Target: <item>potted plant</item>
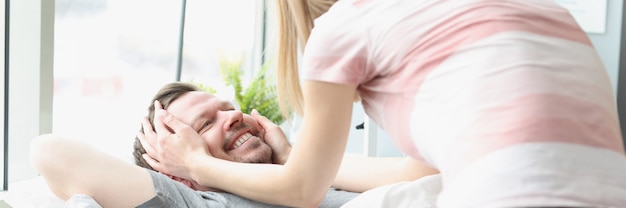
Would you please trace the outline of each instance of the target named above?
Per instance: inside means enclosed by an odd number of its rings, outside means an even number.
[[[268,81],[265,75],[271,65],[267,62],[265,63],[246,87],[243,86],[242,81],[243,71],[241,68],[241,60],[239,59],[234,61],[224,58],[220,59],[220,71],[225,85],[234,88],[234,97],[242,112],[249,115],[254,108],[262,115],[266,117],[274,123],[279,125],[282,124],[285,119],[281,113],[278,103],[276,89],[276,85],[272,82]],[[203,90],[214,94],[217,93],[215,89],[210,86],[199,83],[197,85]]]

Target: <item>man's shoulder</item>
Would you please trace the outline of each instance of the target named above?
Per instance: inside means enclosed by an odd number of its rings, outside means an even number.
[[[321,205],[319,206],[322,208],[335,208],[340,207],[344,204],[356,197],[361,193],[359,193],[346,191],[333,188],[330,188],[325,197]]]

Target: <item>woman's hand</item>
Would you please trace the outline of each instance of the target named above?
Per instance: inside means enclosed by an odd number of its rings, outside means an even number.
[[[288,141],[286,136],[280,127],[275,124],[265,117],[261,115],[255,109],[251,112],[251,116],[256,119],[259,124],[265,131],[264,139],[267,144],[271,147],[273,151],[272,158],[274,164],[279,164],[283,165],[287,160],[289,156],[291,150],[291,146]]]
[[[155,100],[154,131],[148,119],[144,119],[142,122],[143,131],[138,134],[139,139],[146,152],[143,157],[152,168],[159,172],[187,179],[192,180],[190,173],[192,164],[195,158],[199,156],[211,156],[208,150],[207,144],[193,128],[177,119],[162,108],[161,104]]]

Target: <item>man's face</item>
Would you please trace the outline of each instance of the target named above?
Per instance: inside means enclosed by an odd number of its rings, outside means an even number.
[[[210,152],[214,157],[235,162],[252,163],[271,163],[272,151],[270,146],[264,142],[262,129],[258,123],[254,118],[235,109],[231,103],[223,101],[216,97],[208,93],[199,91],[194,91],[186,93],[171,103],[167,109],[173,115],[196,130],[207,143]]]

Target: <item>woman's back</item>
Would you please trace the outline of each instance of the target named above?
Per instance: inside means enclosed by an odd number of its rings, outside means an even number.
[[[405,153],[416,158],[422,158],[442,171],[445,186],[440,205],[487,207],[491,205],[504,206],[587,205],[626,206],[626,200],[618,197],[626,195],[626,163],[613,92],[606,72],[590,41],[566,10],[546,1],[505,0],[491,1],[380,1],[340,1],[318,20],[305,51],[303,67],[305,79],[353,84],[357,86],[367,113],[385,129]],[[336,29],[348,23],[354,26]],[[606,195],[598,198],[597,193]]]

